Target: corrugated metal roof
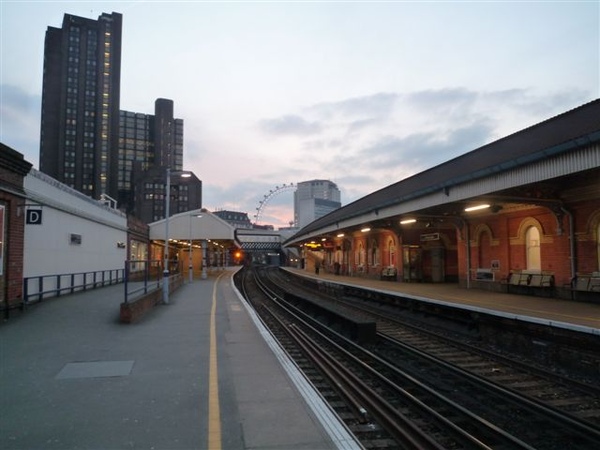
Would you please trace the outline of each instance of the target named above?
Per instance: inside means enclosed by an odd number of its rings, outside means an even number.
[[[341,221],[356,217],[379,208],[396,204],[453,186],[503,172],[600,141],[600,98],[474,150],[377,191],[353,202],[309,224],[293,236],[290,241]]]

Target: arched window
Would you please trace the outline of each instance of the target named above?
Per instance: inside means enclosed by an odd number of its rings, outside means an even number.
[[[540,239],[540,233],[537,227],[532,226],[527,229],[525,237],[527,270],[534,271],[541,271],[541,262]]]
[[[355,257],[355,261],[358,266],[364,265],[363,264],[364,258],[363,260],[364,250],[363,244],[364,243],[360,242],[359,243]]]
[[[395,244],[393,239],[388,240],[388,247],[389,265],[392,266],[396,266],[396,251]]]
[[[478,268],[487,268],[491,267],[491,262],[492,258],[491,253],[491,241],[489,233],[484,232],[479,235],[478,256]]]
[[[376,266],[380,264],[379,257],[379,248],[378,244],[376,240],[372,240],[370,250],[370,265],[372,266]]]

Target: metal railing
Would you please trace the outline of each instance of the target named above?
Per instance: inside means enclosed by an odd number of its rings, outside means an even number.
[[[61,274],[44,275],[24,278],[23,283],[23,296],[25,304],[42,301],[44,299],[102,287],[123,282],[125,273],[124,269],[107,269],[95,271]]]
[[[161,288],[163,283],[163,274],[164,260],[152,260],[148,261],[140,260],[126,260],[124,270],[125,274],[124,287],[124,302],[127,303],[153,290]],[[176,260],[169,260],[169,267],[170,279],[174,277],[180,277],[182,273],[183,262]]]

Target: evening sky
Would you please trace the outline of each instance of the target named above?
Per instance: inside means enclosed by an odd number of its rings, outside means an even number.
[[[204,184],[204,206],[210,209],[229,209],[248,212],[251,220],[261,199],[278,185],[325,178],[338,184],[345,204],[416,173],[600,97],[600,9],[598,1],[532,2],[511,1],[361,2],[267,2],[230,2],[170,1],[102,2],[0,1],[1,52],[0,141],[22,153],[37,168],[39,164],[39,138],[44,38],[47,26],[61,27],[64,13],[96,19],[103,13],[123,13],[121,109],[153,115],[156,98],[173,99],[176,118],[184,119],[184,168],[194,171]],[[291,190],[271,198],[260,222],[284,227],[293,218]]]

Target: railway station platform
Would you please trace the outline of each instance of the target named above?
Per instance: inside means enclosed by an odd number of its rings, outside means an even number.
[[[325,280],[329,282],[361,287],[410,297],[430,302],[440,302],[462,308],[528,321],[550,325],[600,335],[600,304],[579,302],[560,299],[508,293],[494,292],[474,288],[468,289],[460,286],[456,283],[414,283],[387,281],[366,278],[337,275],[321,271],[318,275],[306,270],[286,267],[285,269],[294,274],[315,279]]]
[[[186,283],[172,294],[168,305],[159,305],[133,325],[119,323],[119,307],[123,299],[123,285],[115,285],[42,302],[0,324],[0,446],[3,450],[62,449],[186,449],[257,449],[358,449],[350,435],[296,368],[277,347],[233,286],[233,269],[209,274],[208,279]]]

